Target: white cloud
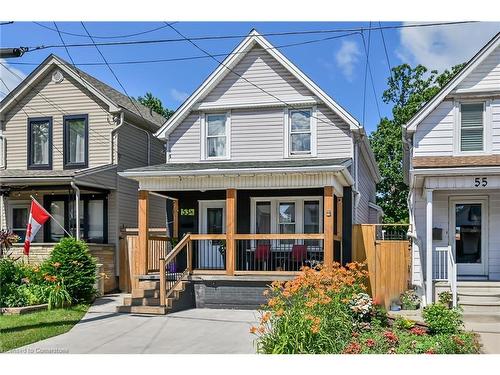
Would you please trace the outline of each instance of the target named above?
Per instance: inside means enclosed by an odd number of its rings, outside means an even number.
[[[431,70],[434,69],[441,71],[457,64],[468,61],[481,48],[500,30],[500,23],[486,22],[465,24],[443,26],[434,26],[415,28],[404,28],[400,30],[400,45],[396,52],[397,56],[403,61],[412,65],[421,64],[425,66]]]
[[[173,88],[169,90],[169,93],[172,98],[173,99],[178,102],[182,102],[187,99],[187,97],[190,95],[187,93]]]
[[[26,75],[18,69],[14,68],[8,64],[6,60],[0,59],[2,63],[0,66],[0,76],[2,80],[0,83],[0,100],[4,98],[4,94],[8,94],[11,91],[24,79]],[[7,70],[3,65],[4,65],[8,67]],[[9,68],[12,72],[8,71]]]
[[[355,66],[358,62],[361,55],[361,52],[356,42],[351,41],[342,41],[342,45],[338,51],[335,55],[335,59],[338,66],[346,78],[346,79],[350,81],[354,78],[354,74]]]

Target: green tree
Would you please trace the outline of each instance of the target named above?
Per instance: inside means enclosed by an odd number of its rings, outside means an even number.
[[[402,126],[428,101],[462,69],[465,64],[459,64],[440,74],[435,70],[429,72],[427,68],[421,65],[413,67],[407,64],[402,64],[392,69],[392,75],[388,80],[388,87],[383,94],[384,103],[393,103],[393,119],[382,118],[376,129],[370,136],[370,142],[378,164],[382,178],[377,187],[377,204],[381,206],[385,213],[384,222],[389,223],[408,222],[407,199],[408,187],[403,180],[403,155]]]
[[[164,107],[160,99],[154,96],[151,92],[147,92],[144,96],[139,96],[137,99],[140,103],[156,112],[157,113],[168,119],[173,115],[174,111],[168,109]]]

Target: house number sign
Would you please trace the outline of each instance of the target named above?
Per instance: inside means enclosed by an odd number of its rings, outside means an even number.
[[[474,186],[478,188],[481,187],[486,187],[488,184],[488,178],[486,177],[475,177],[474,180]]]

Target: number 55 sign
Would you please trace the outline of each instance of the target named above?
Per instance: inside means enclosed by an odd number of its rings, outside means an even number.
[[[488,178],[486,177],[475,177],[474,180],[474,186],[478,188],[481,187],[486,187],[488,184]]]

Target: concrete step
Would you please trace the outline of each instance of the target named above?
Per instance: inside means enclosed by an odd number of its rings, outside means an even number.
[[[117,306],[116,311],[119,313],[129,313],[138,314],[159,315],[165,315],[167,312],[168,308],[165,306]]]
[[[462,291],[464,290],[458,292],[458,302],[466,302],[470,303],[479,302],[500,302],[500,293],[491,293],[487,291],[479,290]]]
[[[464,314],[476,314],[480,315],[499,314],[500,312],[500,302],[477,301],[469,302],[465,301],[460,301],[459,304],[462,307]]]
[[[123,300],[123,305],[126,306],[159,306],[159,298],[143,298],[125,297]]]

